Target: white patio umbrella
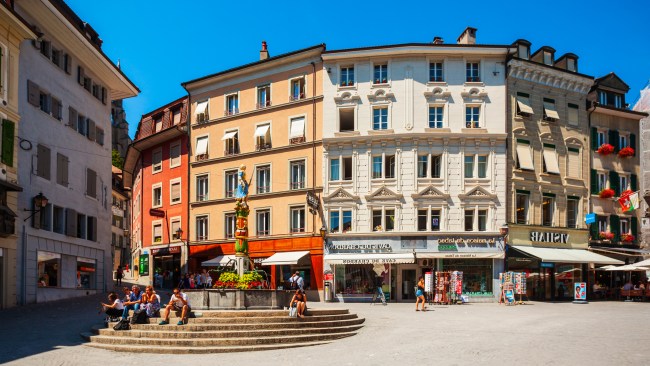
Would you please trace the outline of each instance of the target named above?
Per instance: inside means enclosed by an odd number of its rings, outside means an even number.
[[[650,266],[650,259],[646,259],[646,260],[636,263],[633,264],[633,265],[638,267],[639,266]]]
[[[598,270],[610,270],[612,268],[616,268],[616,266],[614,265],[605,265],[607,266],[599,267]]]
[[[636,271],[646,271],[650,269],[650,268],[633,265],[624,265],[622,266],[616,267],[608,269],[606,270],[609,271],[621,271],[630,272],[630,282],[631,280],[631,272]],[[626,301],[631,301],[628,294],[628,297]]]

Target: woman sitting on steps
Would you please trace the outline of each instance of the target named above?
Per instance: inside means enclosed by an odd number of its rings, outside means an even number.
[[[290,302],[290,307],[295,307],[297,310],[297,316],[301,318],[304,318],[304,314],[306,310],[307,306],[306,304],[307,302],[306,295],[299,289],[297,289],[295,293]]]

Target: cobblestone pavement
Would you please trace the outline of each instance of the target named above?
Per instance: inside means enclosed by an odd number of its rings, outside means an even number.
[[[101,321],[102,316],[97,315],[99,295],[76,299],[0,311],[0,321],[3,338],[0,350],[0,364],[21,365],[95,365],[104,364],[127,365],[238,365],[249,364],[272,365],[400,365],[409,364],[464,365],[468,364],[503,365],[647,365],[650,358],[650,303],[594,302],[584,305],[568,303],[535,303],[510,307],[494,304],[469,304],[458,306],[433,306],[429,312],[415,312],[413,304],[390,304],[386,306],[363,304],[311,304],[312,308],[348,308],[367,320],[358,335],[325,345],[290,350],[204,355],[159,355],[118,353],[84,346],[79,334]]]

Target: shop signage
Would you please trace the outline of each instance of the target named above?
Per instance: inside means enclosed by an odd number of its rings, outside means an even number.
[[[264,257],[260,258],[253,258],[253,263],[256,264],[261,264],[263,260],[268,259],[268,257]]]
[[[530,240],[533,242],[563,243],[564,244],[568,243],[569,238],[569,234],[562,233],[556,232],[544,232],[530,231]]]
[[[315,193],[311,191],[307,191],[306,195],[306,199],[307,205],[315,211],[318,211],[320,207],[320,199]]]
[[[542,268],[554,268],[554,263],[542,262],[540,264],[541,269]]]
[[[149,257],[146,253],[145,255],[140,255],[139,258],[139,265],[138,269],[141,276],[148,276],[149,274]]]
[[[596,214],[594,213],[588,213],[590,214],[586,214],[585,219],[585,223],[588,224],[595,223],[596,221]]]
[[[160,217],[165,217],[165,211],[157,209],[151,209],[150,208],[149,213],[151,216]]]
[[[175,247],[171,247],[155,248],[151,249],[152,255],[157,256],[173,254],[177,254],[181,253],[181,247],[179,246],[173,246]]]
[[[576,282],[578,283],[574,283],[574,300],[586,300],[586,283],[584,282]]]
[[[392,251],[391,245],[387,243],[365,244],[339,243],[335,243],[337,244],[332,244],[331,249],[336,250],[361,250],[365,251],[369,250]]]
[[[332,273],[328,273],[324,275],[324,280],[327,281],[333,281],[334,277],[334,274]]]
[[[438,237],[434,236],[394,236],[364,237],[328,238],[325,251],[329,254],[346,253],[417,253],[440,253],[439,258],[492,258],[493,253],[502,259],[504,250],[503,238],[499,236],[474,236],[469,235],[463,236]]]

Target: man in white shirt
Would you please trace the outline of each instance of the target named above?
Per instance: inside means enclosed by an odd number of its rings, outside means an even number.
[[[181,310],[181,318],[176,325],[183,325],[187,318],[187,315],[191,310],[190,304],[188,299],[187,294],[181,292],[180,288],[174,288],[173,293],[169,302],[165,309],[164,318],[158,325],[164,325],[169,324],[169,314],[172,309],[177,312]]]
[[[298,289],[300,289],[304,294],[304,279],[300,276],[300,272],[296,271],[294,275],[290,278],[291,287],[293,290]]]

